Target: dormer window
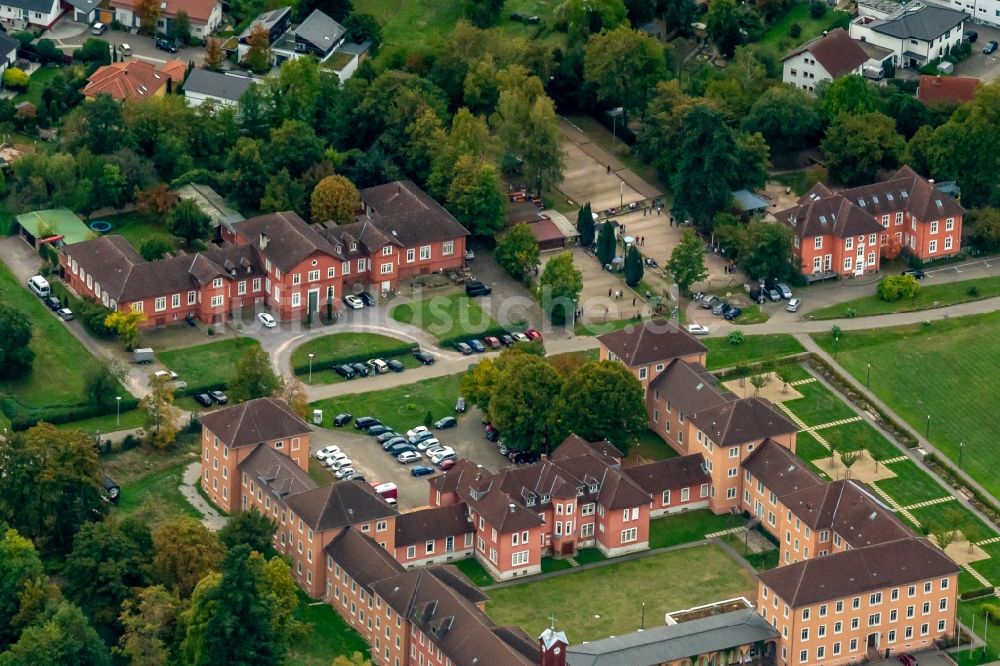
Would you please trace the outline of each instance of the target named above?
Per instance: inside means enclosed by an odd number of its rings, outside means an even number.
[[[357,244],[356,242],[352,242],[350,246],[350,249],[352,252],[357,250]]]
[[[343,246],[341,245],[337,245],[336,248],[337,253],[342,253],[343,251]]]
[[[527,497],[525,501],[525,505],[529,507],[534,506],[535,504],[535,498],[533,497]]]
[[[550,494],[542,494],[541,499],[543,503],[549,502],[551,498]]]
[[[598,490],[598,484],[591,484],[589,487],[589,492],[592,493],[596,493]]]

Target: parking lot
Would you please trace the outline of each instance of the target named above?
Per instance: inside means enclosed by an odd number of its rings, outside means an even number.
[[[1000,76],[1000,50],[988,55],[983,54],[983,49],[989,41],[994,40],[1000,42],[1000,30],[987,25],[967,23],[965,25],[966,31],[972,30],[978,33],[977,41],[972,44],[972,52],[969,58],[955,67],[955,75],[978,78],[984,83],[988,83]]]
[[[376,438],[356,429],[352,424],[340,428],[318,428],[312,436],[312,453],[328,445],[338,445],[353,461],[355,470],[364,476],[368,483],[394,482],[398,487],[398,501],[400,511],[408,511],[428,504],[429,494],[427,482],[432,476],[413,477],[409,471],[416,465],[431,465],[426,457],[414,464],[404,465],[382,449]],[[480,411],[471,407],[465,414],[458,415],[458,425],[450,429],[433,431],[441,443],[454,449],[459,458],[467,458],[493,471],[512,464],[499,454],[496,444],[488,441],[485,437]],[[416,423],[387,423],[401,433],[420,424]]]

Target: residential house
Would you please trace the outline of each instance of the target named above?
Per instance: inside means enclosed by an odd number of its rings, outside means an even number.
[[[467,511],[461,503],[443,506],[402,513],[396,518],[395,551],[395,559],[407,569],[434,564],[445,563],[474,556],[473,551],[475,530],[469,521]]]
[[[964,11],[968,16],[970,21],[979,24],[985,24],[994,27],[1000,27],[1000,0],[939,0],[938,4],[947,5],[957,10]]]
[[[99,13],[99,8],[100,0],[68,0],[69,5],[73,8],[73,20],[82,23],[89,25],[96,21]]]
[[[6,33],[0,33],[0,76],[9,67],[13,65],[17,59],[17,51],[20,46],[20,42],[12,38]]]
[[[629,466],[622,471],[651,497],[650,519],[670,514],[709,507],[708,497],[711,477],[705,469],[702,455],[687,455],[648,463]]]
[[[801,259],[802,273],[807,277],[858,276],[879,270],[882,249],[891,246],[905,249],[923,261],[953,256],[959,252],[964,210],[955,199],[936,188],[934,182],[926,179],[905,165],[886,181],[835,192],[818,183],[791,208],[776,213],[775,218],[793,228],[793,254]]]
[[[0,5],[0,20],[8,26],[14,29],[22,29],[30,26],[48,29],[59,19],[65,10],[60,0],[1,0]]]
[[[823,81],[829,82],[839,77],[851,74],[861,75],[869,57],[863,48],[855,42],[844,29],[839,27],[821,36],[809,41],[783,57],[783,72],[782,81],[812,93],[817,84]]]
[[[192,37],[203,41],[217,29],[222,21],[222,3],[218,0],[163,0],[160,4],[160,11],[155,28],[160,33],[170,34],[179,14],[186,14],[188,18]],[[140,28],[140,18],[137,9],[139,5],[139,0],[110,0],[110,6],[115,10],[115,20],[122,25],[131,28]]]
[[[824,664],[836,665],[883,659],[892,655],[931,648],[935,640],[954,634],[957,628],[957,584],[959,569],[943,552],[925,539],[909,536],[772,569],[758,574],[758,611],[780,634],[776,663],[780,666]]]
[[[961,104],[972,100],[981,82],[978,78],[951,76],[937,76],[921,75],[917,91],[917,99],[926,104],[948,103]]]
[[[199,68],[193,70],[188,76],[183,85],[185,100],[188,106],[194,107],[199,106],[208,100],[220,106],[237,106],[244,93],[259,81],[252,77],[226,72],[216,72]]]
[[[269,45],[273,44],[289,29],[291,22],[291,8],[286,6],[262,13],[242,31],[238,37],[239,46],[237,53],[239,60],[243,59],[248,48],[248,41],[251,34],[256,27],[261,27],[268,32]]]
[[[91,101],[101,94],[107,94],[117,101],[147,99],[153,97],[161,97],[172,90],[172,86],[179,85],[183,82],[187,64],[177,60],[169,60],[158,68],[151,63],[141,60],[131,60],[98,67],[88,78],[88,82],[82,91],[85,98]]]
[[[962,41],[965,22],[969,19],[964,12],[933,4],[925,3],[920,0],[911,0],[903,5],[885,0],[861,0],[858,4],[858,15],[849,26],[850,35],[853,39],[871,43],[893,51],[893,64],[898,67],[917,68],[945,55]]]
[[[306,55],[312,55],[322,62],[327,60],[335,50],[344,43],[347,32],[344,27],[318,9],[314,9],[303,22],[272,42],[271,49],[277,65]]]
[[[654,379],[665,370],[670,361],[678,359],[691,363],[704,364],[707,356],[707,348],[698,340],[668,320],[660,318],[643,322],[640,326],[629,327],[597,337],[600,343],[599,357],[601,361],[608,360],[620,361],[632,371],[646,390]]]
[[[360,44],[348,39],[333,51],[342,55],[335,58],[328,58],[326,65],[327,69],[335,72],[342,85],[355,73],[362,62],[366,60],[373,45],[372,40],[366,40]]]

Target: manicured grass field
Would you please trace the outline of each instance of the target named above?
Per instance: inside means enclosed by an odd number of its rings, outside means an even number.
[[[650,520],[650,531],[649,544],[651,549],[663,548],[692,542],[704,539],[707,534],[727,529],[741,525],[743,522],[741,517],[728,514],[716,515],[705,509],[675,514]]]
[[[207,343],[191,347],[159,352],[157,356],[164,365],[178,374],[180,379],[187,382],[189,389],[228,384],[233,375],[236,363],[249,347],[259,347],[259,342],[251,338],[242,337]]]
[[[481,334],[485,331],[499,326],[475,301],[463,295],[452,295],[448,296],[438,296],[412,303],[406,303],[395,306],[390,312],[391,318],[400,322],[417,326],[423,329],[440,340],[444,340],[458,336],[467,335],[471,338]]]
[[[33,332],[30,347],[35,353],[32,373],[24,379],[13,381],[0,381],[0,392],[9,394],[30,408],[61,405],[74,405],[82,402],[86,377],[89,372],[98,368],[100,364],[67,329],[67,325],[48,310],[39,299],[17,280],[4,264],[0,263],[0,302],[25,314],[31,323]],[[129,395],[123,387],[121,395]]]
[[[338,656],[350,656],[356,651],[367,657],[370,653],[368,646],[357,632],[346,623],[328,603],[311,599],[298,589],[299,605],[295,612],[297,619],[311,626],[311,632],[306,636],[295,641],[288,655],[287,663],[291,666],[327,666]]]
[[[771,26],[759,43],[761,45],[775,48],[783,52],[793,48],[819,35],[833,25],[838,19],[849,20],[850,15],[845,12],[835,11],[828,11],[821,17],[817,19],[810,16],[810,5],[806,3],[792,5],[790,10]],[[792,24],[797,24],[802,28],[799,37],[793,38],[788,34]]]
[[[114,413],[58,425],[57,428],[65,430],[74,429],[79,429],[89,434],[93,434],[98,431],[105,433],[143,427],[142,413],[137,409],[122,411],[119,420]]]
[[[112,229],[106,233],[122,235],[136,251],[140,250],[143,241],[154,239],[161,240],[174,249],[179,248],[179,240],[171,234],[164,222],[159,222],[137,211],[97,218],[108,222],[112,225]]]
[[[806,424],[812,426],[820,425],[847,418],[856,416],[855,412],[838,397],[823,385],[818,382],[800,384],[793,388],[804,397],[786,401],[783,403],[788,408]],[[822,434],[826,434],[826,429]]]
[[[863,450],[877,460],[892,458],[901,455],[901,451],[890,442],[874,427],[863,421],[858,421],[830,428],[822,429],[818,431],[838,452],[855,451]]]
[[[434,38],[443,38],[450,34],[462,13],[463,4],[461,0],[437,0],[433,2],[414,2],[407,0],[358,0],[355,5],[355,12],[372,14],[381,23],[384,40],[383,47],[401,47],[409,49],[425,46]]]
[[[808,318],[821,320],[845,317],[847,309],[854,309],[857,316],[864,316],[915,311],[947,306],[965,302],[1000,296],[1000,275],[983,278],[940,284],[927,284],[926,280],[921,283],[921,289],[915,298],[890,303],[879,299],[873,295],[844,302],[809,313]]]
[[[390,389],[336,397],[312,403],[313,408],[324,409],[324,417],[331,420],[337,413],[348,412],[355,416],[372,416],[396,428],[404,427],[408,428],[422,423],[425,413],[429,410],[434,420],[454,414],[454,405],[459,392],[460,374],[447,376],[428,379]]]
[[[967,648],[957,653],[952,653],[948,655],[957,660],[958,666],[973,666],[997,661],[1000,657],[1000,633],[995,625],[989,622],[983,609],[983,605],[996,603],[996,597],[986,597],[976,600],[959,602],[958,612],[960,621],[981,638],[985,635],[986,642],[984,646],[971,649]]]
[[[750,325],[762,323],[768,321],[769,317],[760,305],[755,304],[744,308],[742,313],[733,322],[738,325]]]
[[[481,587],[491,585],[495,583],[493,579],[482,565],[474,558],[466,558],[452,563],[475,584]]]
[[[862,383],[866,382],[867,366],[871,364],[871,389],[922,435],[926,432],[930,415],[929,438],[938,449],[957,462],[960,442],[964,442],[963,468],[996,497],[1000,496],[1000,449],[995,444],[996,434],[1000,429],[1000,413],[995,406],[996,378],[1000,372],[1000,337],[996,333],[1000,324],[1000,312],[936,321],[930,324],[845,332],[841,335],[837,362]],[[833,354],[834,343],[829,333],[815,336],[818,343]]]
[[[406,355],[409,355],[409,350],[414,344],[391,336],[369,333],[345,332],[313,338],[299,346],[292,352],[291,361],[293,367],[308,366],[310,353],[314,354],[313,363],[314,371],[322,365],[328,365],[347,358],[354,359],[362,357],[369,358],[388,358],[387,354],[398,354],[401,348],[406,348]]]
[[[890,464],[889,469],[895,473],[897,477],[876,481],[876,485],[887,493],[903,506],[907,506],[920,502],[947,496],[951,493],[940,485],[927,473],[911,460]]]
[[[990,559],[981,560],[971,563],[972,567],[995,585],[1000,585],[1000,544],[987,544],[981,547],[986,553],[990,555]],[[975,587],[982,587],[977,583]]]
[[[775,359],[805,351],[801,344],[790,335],[784,334],[774,334],[770,335],[746,335],[742,344],[736,345],[730,344],[726,337],[710,338],[701,339],[708,349],[707,366],[709,370],[735,366],[738,361],[758,362],[767,359]]]
[[[16,105],[26,101],[31,103],[37,107],[42,103],[42,94],[59,72],[59,68],[55,68],[41,67],[31,74],[27,90],[19,94],[13,99],[13,103]]]
[[[939,530],[956,530],[962,533],[962,541],[967,536],[974,542],[996,536],[996,532],[988,527],[971,512],[956,501],[952,501],[909,510],[921,525],[929,525],[932,533]]]
[[[485,605],[488,615],[500,625],[517,624],[533,636],[549,625],[549,616],[557,612],[560,626],[576,642],[593,640],[634,631],[640,628],[640,616],[644,602],[647,624],[659,623],[666,612],[745,594],[755,587],[747,572],[715,546],[707,545],[634,560],[490,591],[491,600]]]
[[[631,436],[629,443],[629,450],[625,460],[626,464],[636,464],[642,462],[649,462],[677,457],[678,453],[653,431],[647,429]]]
[[[179,490],[184,470],[191,461],[186,461],[159,470],[130,483],[122,483],[117,477],[111,475],[121,486],[121,498],[117,506],[117,511],[124,515],[136,515],[151,527],[181,516],[188,516],[199,519],[203,516],[192,506]]]

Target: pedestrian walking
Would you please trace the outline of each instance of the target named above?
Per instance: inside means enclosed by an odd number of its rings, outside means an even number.
[[[633,304],[632,302],[633,308],[636,304],[636,297],[633,297]]]
[[[613,290],[610,288],[609,287],[608,293],[608,297],[611,298]]]
[[[611,166],[609,165],[607,165],[607,173],[610,174],[611,170]]]

